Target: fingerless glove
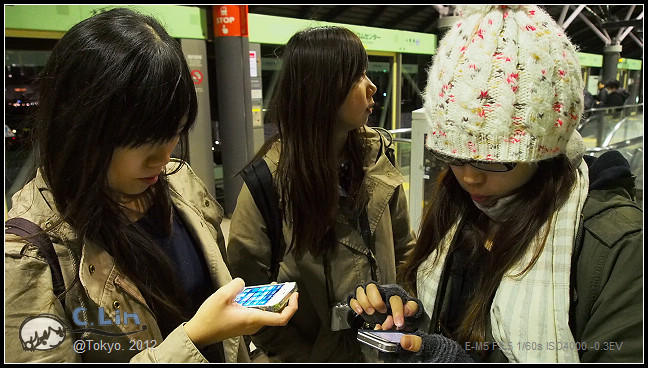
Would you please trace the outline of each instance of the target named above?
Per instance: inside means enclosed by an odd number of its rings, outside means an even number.
[[[422,338],[422,345],[420,351],[415,353],[403,350],[399,353],[380,353],[379,358],[386,362],[393,363],[470,363],[474,361],[458,343],[450,339],[438,334],[428,334],[418,331],[414,334]]]
[[[424,316],[424,308],[420,300],[409,295],[401,286],[394,284],[379,285],[372,281],[367,283],[358,285],[354,288],[353,292],[348,295],[347,300],[347,304],[352,298],[356,298],[355,293],[358,287],[363,287],[366,291],[366,287],[370,284],[375,284],[382,298],[386,305],[387,309],[386,313],[381,313],[377,311],[372,315],[364,313],[361,315],[365,322],[372,326],[383,323],[387,317],[387,316],[392,314],[390,298],[395,295],[401,297],[404,306],[409,301],[415,301],[418,306],[418,310],[413,316],[405,317],[405,322],[403,328],[406,331],[413,331],[417,329]]]

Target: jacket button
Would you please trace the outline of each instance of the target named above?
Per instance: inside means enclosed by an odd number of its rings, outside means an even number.
[[[210,205],[209,201],[207,200],[206,199],[204,203],[206,207],[209,207]]]
[[[90,275],[91,273],[92,275],[95,271],[96,270],[94,265],[90,265],[89,268]]]
[[[387,177],[391,177],[391,173],[387,173],[387,175],[386,173]]]
[[[114,309],[119,309],[120,305],[121,304],[117,301],[114,301],[113,304]]]
[[[52,226],[52,222],[51,221],[47,221],[45,224],[45,228],[47,229],[51,227]]]

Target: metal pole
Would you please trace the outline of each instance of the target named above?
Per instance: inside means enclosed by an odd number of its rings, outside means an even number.
[[[189,133],[189,147],[188,151],[189,157],[189,163],[195,173],[204,183],[212,196],[216,197],[214,165],[212,149],[212,128],[210,112],[209,86],[209,82],[207,70],[207,54],[205,41],[200,39],[181,39],[181,46],[187,60],[192,76],[195,85],[198,102],[198,112],[195,125]]]
[[[605,83],[610,80],[617,78],[618,62],[619,64],[620,53],[622,49],[621,45],[615,44],[617,45],[609,45],[604,48],[603,53],[603,82]]]
[[[233,213],[243,181],[238,172],[252,159],[254,152],[253,131],[251,111],[251,98],[249,48],[247,33],[247,6],[224,5],[213,7],[214,23],[214,46],[217,81],[219,116],[218,126],[222,149],[225,212],[228,216]]]
[[[412,228],[417,234],[420,228],[423,213],[425,173],[424,161],[425,149],[425,134],[427,126],[424,109],[420,108],[412,112],[411,154],[410,173],[410,185],[409,204],[410,222]]]

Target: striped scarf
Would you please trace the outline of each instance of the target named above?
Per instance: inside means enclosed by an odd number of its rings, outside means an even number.
[[[530,246],[522,260],[505,274],[497,290],[490,309],[492,335],[510,362],[578,362],[579,358],[569,326],[571,256],[581,213],[588,191],[589,182],[587,165],[582,159],[577,172],[577,181],[567,201],[546,223],[535,238],[534,243],[541,242],[548,226],[548,235],[541,255],[532,268],[522,275],[515,277],[530,263],[536,246]],[[459,221],[457,221],[443,239],[443,251],[435,263],[436,250],[422,263],[417,272],[417,288],[419,296],[429,316],[434,309],[435,300],[450,243],[456,233]],[[574,349],[556,349],[559,343],[561,347],[567,346]]]

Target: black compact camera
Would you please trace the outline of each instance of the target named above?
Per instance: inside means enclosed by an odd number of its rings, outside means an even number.
[[[331,315],[331,331],[338,331],[346,329],[358,329],[363,327],[364,323],[364,319],[353,310],[348,304],[344,303],[338,303],[332,308]]]

